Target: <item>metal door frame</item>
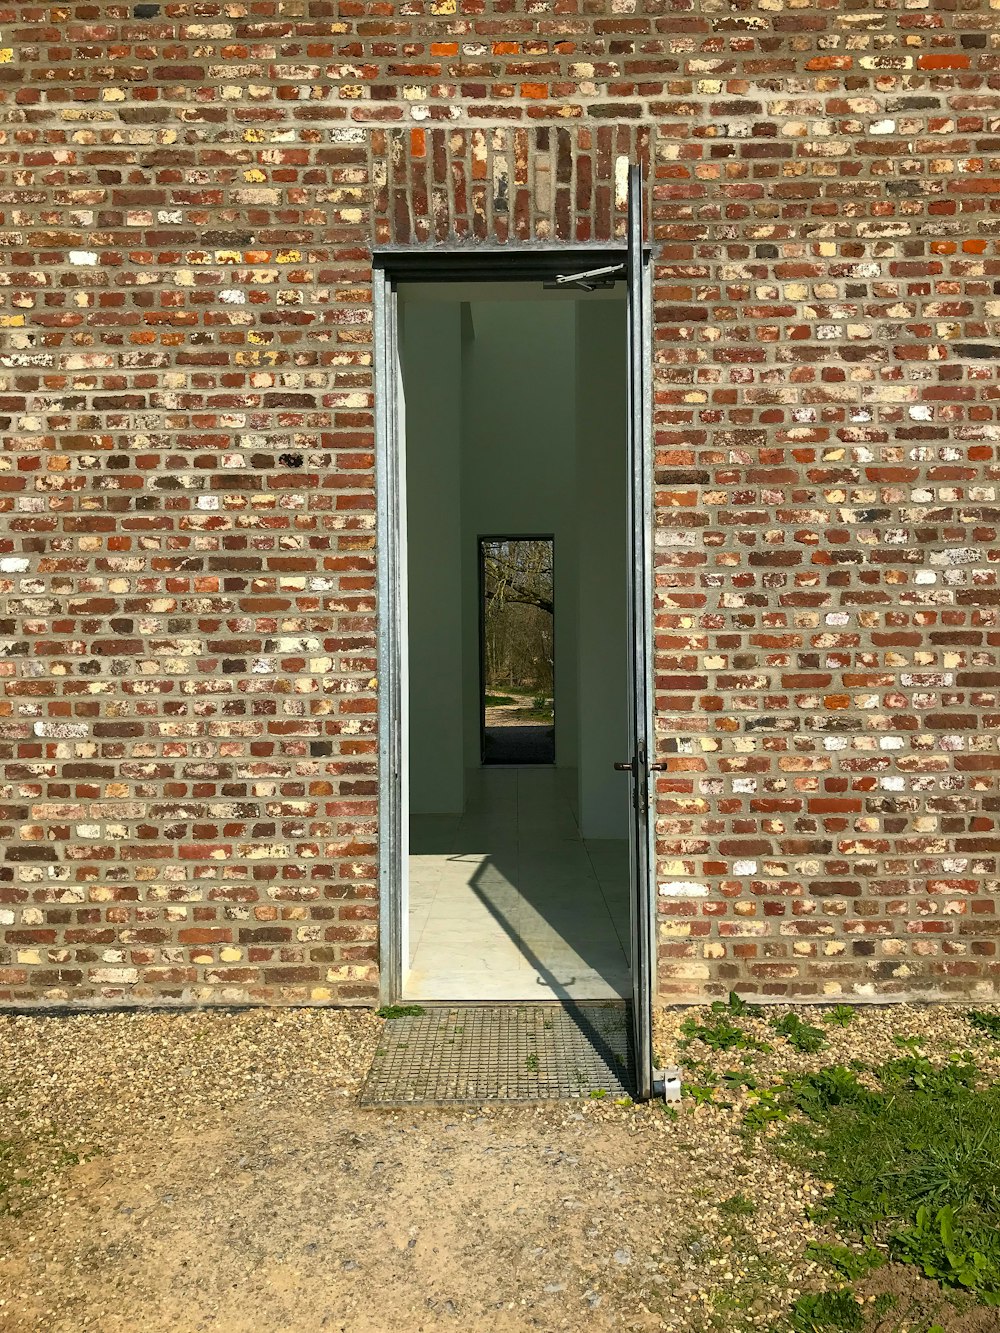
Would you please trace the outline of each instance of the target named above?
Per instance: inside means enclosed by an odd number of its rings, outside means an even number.
[[[629,166],[628,256],[627,273],[629,311],[627,323],[628,361],[629,568],[628,573],[629,608],[630,758],[633,816],[631,843],[631,975],[637,1094],[643,1100],[653,1092],[652,1005],[655,992],[655,822],[650,768],[655,739],[653,716],[652,430],[652,303],[650,255],[643,242],[643,179],[640,165]]]
[[[405,444],[399,374],[398,282],[543,281],[582,265],[627,264],[628,247],[587,243],[572,245],[491,245],[421,248],[414,246],[381,248],[373,253],[374,364],[378,725],[378,838],[380,995],[383,1004],[397,1003],[403,990],[406,932],[404,889],[406,866],[408,800],[406,762],[408,705],[405,501]],[[638,477],[641,523],[638,546],[648,567],[651,549],[652,483],[651,355],[652,295],[649,265],[644,259],[640,288],[643,370],[639,409],[630,408],[628,437],[634,451],[634,424],[642,412]],[[633,937],[639,936],[645,958],[637,978],[636,957],[632,957],[633,994],[647,1007],[642,1021],[635,1021],[635,1034],[648,1033],[654,968],[652,923],[655,906],[652,819],[646,819],[650,847],[637,868],[645,882],[632,884]],[[645,600],[641,626],[634,625],[635,611],[630,608],[631,640],[640,640],[647,646],[641,663],[633,662],[632,682],[640,687],[650,738],[652,734],[651,652],[652,648],[652,587],[650,570],[645,567],[642,578]],[[636,1049],[640,1096],[648,1096],[651,1053]],[[636,784],[646,802],[650,799],[648,780]],[[633,466],[630,503],[635,501],[636,470]],[[633,554],[637,545],[634,533],[630,537]]]

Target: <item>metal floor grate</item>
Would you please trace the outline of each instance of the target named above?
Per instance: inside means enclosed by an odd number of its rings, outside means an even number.
[[[423,1013],[386,1020],[382,1037],[358,1102],[363,1106],[389,1107],[489,1102],[532,1102],[600,1096],[617,1097],[634,1094],[634,1071],[629,1010],[624,1002],[601,1001],[586,1003],[500,1004],[426,1007]]]

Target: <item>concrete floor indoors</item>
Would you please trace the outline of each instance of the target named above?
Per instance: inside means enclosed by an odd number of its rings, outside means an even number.
[[[466,807],[463,815],[411,815],[409,871],[410,967],[404,987],[405,1000],[508,1000],[597,999],[629,995],[628,849],[625,840],[583,840],[577,821],[577,771],[538,766],[481,768],[466,773]]]

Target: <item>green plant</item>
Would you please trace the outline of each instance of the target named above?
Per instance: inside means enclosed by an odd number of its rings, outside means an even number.
[[[715,1102],[715,1087],[710,1084],[699,1084],[687,1082],[682,1085],[682,1095],[691,1098],[696,1104],[727,1105]]]
[[[606,1098],[608,1094],[607,1090],[602,1088],[592,1089],[589,1094],[589,1098],[597,1100]]]
[[[693,1016],[688,1016],[682,1024],[681,1029],[684,1039],[683,1045],[685,1049],[693,1040],[699,1040],[711,1049],[718,1051],[741,1049],[766,1051],[771,1048],[759,1042],[734,1023],[724,1013],[704,1024],[699,1024]]]
[[[529,1053],[525,1060],[525,1066],[528,1071],[535,1072],[539,1069],[539,1059],[537,1053]]]
[[[720,1077],[721,1082],[728,1090],[737,1091],[744,1087],[750,1090],[756,1090],[758,1086],[758,1078],[744,1066],[744,1068],[724,1071]]]
[[[736,991],[730,991],[726,1001],[713,1001],[710,1006],[710,1011],[717,1014],[726,1013],[737,1016],[752,1017],[760,1016],[763,1012],[762,1006],[744,1001]]]
[[[797,1299],[792,1308],[790,1322],[795,1333],[823,1333],[827,1330],[842,1330],[846,1333],[860,1333],[863,1327],[863,1317],[862,1308],[853,1294],[846,1289],[831,1292],[807,1293]]]
[[[806,1246],[806,1256],[818,1262],[847,1279],[854,1280],[862,1278],[874,1269],[883,1265],[886,1261],[886,1256],[870,1246],[859,1252],[842,1245],[813,1242]]]
[[[769,1090],[759,1090],[754,1092],[755,1100],[744,1113],[743,1127],[746,1132],[752,1135],[763,1129],[766,1125],[779,1121],[788,1120],[789,1110],[780,1100],[777,1092]]]
[[[978,1068],[967,1058],[953,1054],[944,1066],[935,1066],[924,1056],[901,1057],[885,1063],[876,1071],[880,1082],[887,1088],[902,1088],[934,1094],[947,1095],[974,1088],[978,1075]]]
[[[752,1216],[756,1213],[756,1205],[744,1195],[738,1193],[719,1202],[717,1206],[719,1212],[725,1216],[736,1217]]]
[[[833,1108],[845,1106],[865,1106],[872,1095],[859,1081],[855,1072],[843,1066],[830,1066],[818,1071],[792,1078],[787,1085],[790,1104],[814,1121],[824,1119]]]
[[[786,1038],[792,1047],[801,1053],[814,1053],[822,1049],[827,1044],[827,1040],[821,1029],[806,1023],[796,1013],[790,1013],[781,1018],[773,1020],[771,1024],[775,1031]]]
[[[3,1197],[10,1189],[15,1179],[16,1164],[15,1147],[11,1140],[0,1139],[0,1204]]]
[[[376,1010],[376,1016],[389,1020],[412,1016],[422,1016],[426,1011],[421,1005],[389,1005]]]
[[[823,1016],[823,1021],[828,1024],[845,1028],[849,1026],[855,1017],[855,1009],[851,1006],[841,1004],[835,1006]]]
[[[883,1292],[876,1297],[873,1303],[873,1312],[876,1318],[880,1319],[897,1305],[897,1298],[894,1294],[887,1292]]]
[[[984,1011],[970,1010],[966,1016],[969,1023],[978,1031],[996,1040],[1000,1040],[1000,1014],[992,1014]]]
[[[513,704],[517,701],[513,697],[506,695],[496,695],[488,693],[484,695],[484,704],[488,707]]]
[[[893,1039],[895,1045],[915,1056],[919,1055],[923,1040],[919,1035],[914,1035],[907,1037],[896,1034]]]
[[[933,1213],[924,1205],[918,1208],[913,1226],[898,1233],[892,1239],[891,1246],[893,1257],[918,1265],[926,1276],[939,1280],[948,1285],[959,1286],[976,1293],[985,1304],[1000,1305],[1000,1270],[995,1233],[991,1237],[976,1226],[956,1229],[956,1210],[949,1204]]]

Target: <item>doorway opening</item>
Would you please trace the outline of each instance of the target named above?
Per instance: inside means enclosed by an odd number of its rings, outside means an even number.
[[[629,751],[628,424],[625,285],[592,291],[544,289],[540,282],[505,281],[398,284],[399,395],[405,406],[405,465],[399,508],[405,512],[405,573],[406,725],[407,939],[400,990],[404,1001],[613,999],[630,995],[630,784],[613,767]]]
[[[481,759],[484,764],[555,764],[554,575],[554,538],[493,536],[479,538]]]

